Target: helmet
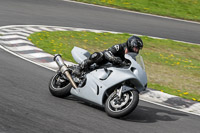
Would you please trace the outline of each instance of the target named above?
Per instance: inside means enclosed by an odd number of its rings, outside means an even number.
[[[139,48],[137,49],[142,49],[143,47],[143,41],[141,40],[142,39],[136,36],[131,36],[127,41],[128,51],[133,52],[134,52],[133,49],[135,47]]]

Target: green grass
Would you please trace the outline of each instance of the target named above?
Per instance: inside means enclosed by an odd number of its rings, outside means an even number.
[[[200,45],[195,45],[177,42],[170,40],[165,40],[153,39],[145,36],[141,36],[144,43],[144,48],[140,53],[144,59],[149,85],[148,87],[151,88],[166,92],[167,93],[183,97],[184,98],[200,101]],[[106,49],[110,47],[115,44],[124,43],[130,36],[130,34],[121,34],[101,33],[97,33],[82,31],[84,32],[70,31],[57,31],[53,32],[40,32],[32,34],[27,38],[38,47],[49,53],[53,55],[57,53],[61,54],[64,59],[70,61],[74,62],[74,61],[71,55],[71,51],[74,46],[77,46],[86,49],[90,52],[101,51]]]
[[[107,6],[118,8],[126,9],[136,11],[147,13],[160,15],[183,19],[196,21],[200,21],[200,0],[74,0],[77,1],[89,3]]]

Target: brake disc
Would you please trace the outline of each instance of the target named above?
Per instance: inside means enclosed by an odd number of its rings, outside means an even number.
[[[116,97],[112,100],[110,102],[111,106],[115,108],[120,108],[127,104],[127,103],[129,100],[129,94],[125,93],[124,93],[121,98],[122,99],[118,99],[118,97]]]

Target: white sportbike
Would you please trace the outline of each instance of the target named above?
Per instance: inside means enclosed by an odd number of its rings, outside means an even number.
[[[137,106],[139,99],[139,92],[146,90],[147,86],[147,78],[142,57],[133,53],[129,53],[125,55],[126,61],[123,66],[115,66],[110,63],[104,64],[106,65],[100,66],[92,65],[87,71],[83,71],[80,76],[73,75],[73,70],[77,66],[69,66],[64,63],[60,55],[55,55],[54,59],[58,66],[59,66],[59,70],[57,71],[56,75],[52,77],[49,83],[49,89],[52,95],[59,97],[66,97],[72,95],[83,99],[90,102],[95,103],[99,105],[104,107],[106,112],[109,116],[117,118],[125,116],[131,113]],[[77,63],[80,63],[86,59],[90,56],[89,52],[83,49],[76,47],[74,47],[71,52],[74,59]]]

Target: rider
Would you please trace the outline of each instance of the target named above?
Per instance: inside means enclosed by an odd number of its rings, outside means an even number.
[[[81,74],[81,70],[85,70],[86,69],[91,65],[95,63],[98,65],[100,65],[104,64],[108,62],[110,62],[115,65],[121,65],[122,63],[125,59],[124,55],[128,53],[129,52],[133,52],[137,54],[139,53],[139,50],[143,48],[143,43],[141,39],[137,36],[134,36],[134,35],[130,37],[126,42],[122,44],[118,44],[113,46],[102,52],[95,52],[92,54],[91,54],[89,58],[85,60],[80,64],[78,66],[73,72],[74,74],[79,75]]]

